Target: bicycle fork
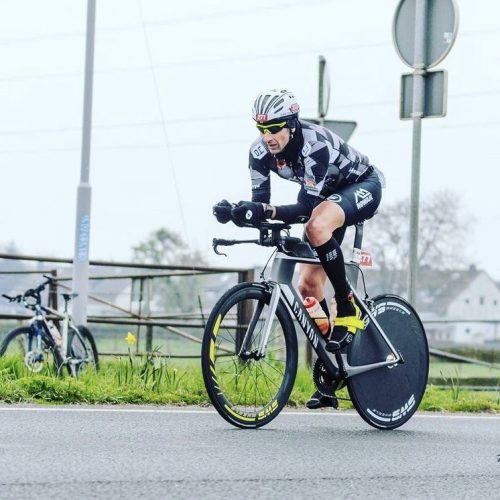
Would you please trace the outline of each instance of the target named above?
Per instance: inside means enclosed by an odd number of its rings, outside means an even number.
[[[278,283],[272,283],[273,287],[269,305],[269,310],[265,319],[263,331],[258,349],[256,355],[259,359],[265,356],[268,342],[272,326],[272,322],[278,306],[281,295],[281,289]],[[250,343],[253,331],[261,314],[265,304],[262,302],[258,302],[252,314],[252,316],[245,334],[238,354],[240,357],[244,355],[248,344]]]

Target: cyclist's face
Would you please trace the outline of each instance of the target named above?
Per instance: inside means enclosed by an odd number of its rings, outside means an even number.
[[[265,132],[262,138],[272,155],[273,154],[277,154],[281,152],[286,146],[290,140],[290,129],[285,127],[275,133]]]

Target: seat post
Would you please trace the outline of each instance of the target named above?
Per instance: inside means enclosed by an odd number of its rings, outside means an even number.
[[[364,225],[364,221],[357,223],[355,226],[354,248],[357,249],[361,250],[362,248],[363,233]]]
[[[353,253],[350,262],[359,265],[361,261],[361,254],[363,237],[364,221],[355,224],[355,232],[353,249]],[[347,265],[346,268],[347,277],[352,287],[356,289],[358,278],[359,272],[359,268],[355,265]]]

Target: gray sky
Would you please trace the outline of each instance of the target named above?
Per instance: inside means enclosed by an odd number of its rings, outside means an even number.
[[[398,120],[400,74],[409,71],[396,54],[392,40],[392,22],[397,0],[285,0],[263,1],[187,0],[175,3],[156,0],[97,0],[97,23],[91,175],[93,201],[90,258],[129,260],[132,246],[162,225],[180,232],[189,243],[205,252],[213,265],[247,266],[264,261],[270,251],[251,247],[230,249],[227,260],[211,253],[211,237],[252,237],[253,231],[215,223],[210,207],[221,198],[237,201],[251,197],[247,163],[248,147],[256,135],[250,114],[253,98],[262,89],[281,87],[294,90],[302,105],[302,117],[316,116],[318,54],[328,58],[332,83],[332,98],[328,118],[356,120],[359,125],[350,142],[385,172],[387,183],[382,204],[410,196],[411,123]],[[23,253],[69,257],[73,255],[76,187],[79,179],[82,111],[86,0],[3,0],[0,4],[0,218],[0,245],[13,241]],[[448,116],[423,121],[421,197],[447,187],[454,191],[476,223],[469,233],[469,257],[500,280],[497,185],[500,181],[500,149],[498,145],[500,100],[500,3],[496,0],[458,0],[460,19],[459,37],[447,58],[437,68],[449,70]],[[295,200],[297,185],[274,178],[273,202],[289,203]]]

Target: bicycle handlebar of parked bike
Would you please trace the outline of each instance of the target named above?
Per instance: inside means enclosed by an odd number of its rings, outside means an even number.
[[[56,280],[54,278],[46,275],[42,275],[47,279],[36,288],[31,288],[25,291],[24,294],[13,297],[3,294],[1,295],[11,302],[24,302],[25,307],[32,309],[37,305],[41,305],[41,298],[40,293],[45,289],[47,285],[52,283]],[[32,304],[26,301],[30,298],[34,298],[36,301],[36,303]]]

